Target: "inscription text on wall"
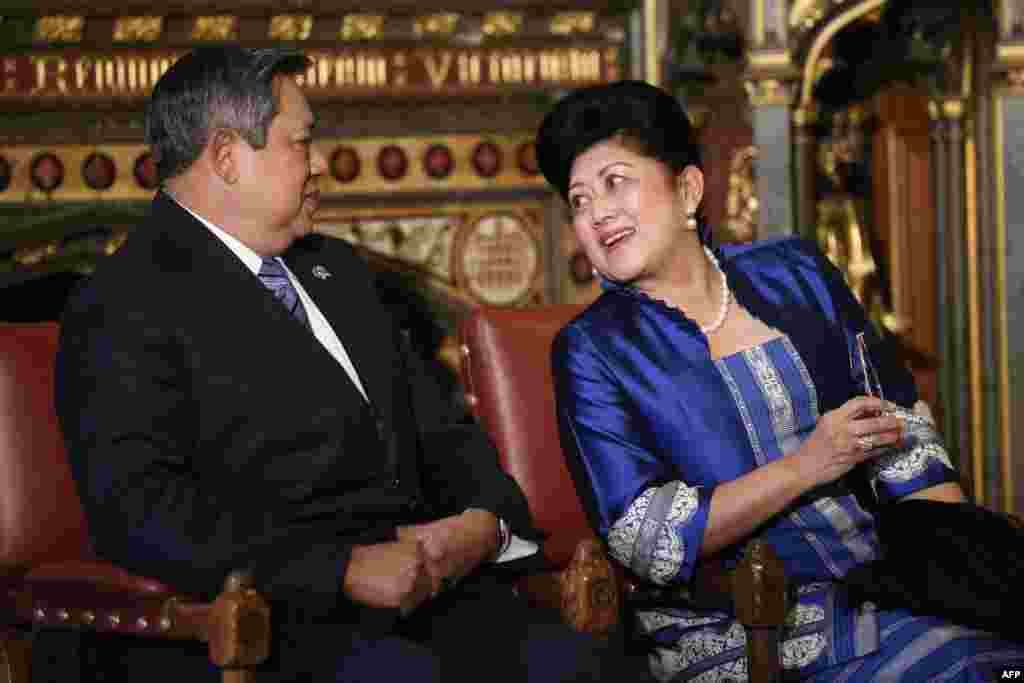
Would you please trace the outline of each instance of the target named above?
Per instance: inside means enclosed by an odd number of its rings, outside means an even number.
[[[314,63],[298,80],[312,98],[367,96],[454,95],[484,94],[507,88],[567,88],[619,79],[617,47],[559,47],[362,49],[312,49],[306,52]],[[163,50],[140,50],[103,54],[69,50],[0,56],[0,100],[39,99],[80,101],[141,98],[147,96],[156,81],[182,53]]]

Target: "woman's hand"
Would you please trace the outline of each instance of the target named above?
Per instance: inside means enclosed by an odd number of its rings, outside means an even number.
[[[885,447],[898,444],[902,438],[903,422],[901,418],[883,413],[888,406],[886,401],[873,397],[863,396],[854,398],[820,418],[814,430],[793,457],[799,458],[804,473],[812,486],[831,482],[849,472],[853,467],[882,453]]]
[[[813,432],[794,453],[759,467],[736,479],[719,485],[713,493],[701,554],[705,557],[746,538],[762,524],[783,510],[808,490],[841,477],[858,464],[886,452],[884,447],[899,443],[902,437],[903,423],[901,418],[883,413],[890,406],[885,401],[872,397],[856,397],[820,418]]]

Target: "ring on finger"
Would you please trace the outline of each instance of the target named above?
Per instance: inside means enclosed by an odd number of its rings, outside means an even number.
[[[874,449],[874,439],[872,435],[859,436],[857,440],[858,444],[864,451],[868,451]]]

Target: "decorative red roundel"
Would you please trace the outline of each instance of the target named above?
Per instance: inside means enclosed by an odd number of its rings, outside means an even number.
[[[64,177],[64,165],[54,153],[42,153],[33,160],[30,169],[30,178],[35,187],[45,192],[51,192],[56,189],[62,184]]]
[[[472,155],[472,161],[475,171],[482,177],[491,178],[498,174],[501,168],[502,162],[501,150],[497,145],[491,142],[481,142],[475,148]]]
[[[140,155],[135,161],[133,171],[134,178],[140,187],[149,190],[155,189],[158,184],[158,178],[155,159],[151,153],[147,151]]]
[[[349,146],[339,146],[332,155],[330,165],[331,173],[336,180],[341,183],[348,183],[353,181],[359,176],[361,169],[361,162],[358,154],[356,150]]]
[[[382,148],[378,155],[377,161],[378,171],[381,177],[392,181],[400,179],[406,174],[408,167],[408,160],[406,154],[399,146],[393,145],[389,145]]]
[[[442,179],[450,175],[454,167],[454,160],[451,152],[448,147],[442,144],[434,144],[429,147],[425,153],[423,161],[425,174],[434,179]]]
[[[526,176],[533,176],[539,174],[539,168],[536,155],[536,146],[533,141],[521,143],[517,149],[517,164],[522,174]]]
[[[113,184],[116,177],[116,164],[110,156],[100,153],[93,153],[87,157],[82,166],[82,174],[87,186],[94,190],[108,190]]]

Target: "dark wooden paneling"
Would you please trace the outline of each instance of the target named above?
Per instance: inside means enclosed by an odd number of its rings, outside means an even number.
[[[878,257],[884,260],[888,269],[892,292],[893,311],[906,326],[900,337],[909,348],[908,359],[923,398],[938,412],[937,345],[937,287],[934,195],[930,175],[931,154],[929,121],[926,96],[911,91],[893,90],[879,94],[875,100],[877,125],[873,138],[873,174],[874,224],[880,249]]]

